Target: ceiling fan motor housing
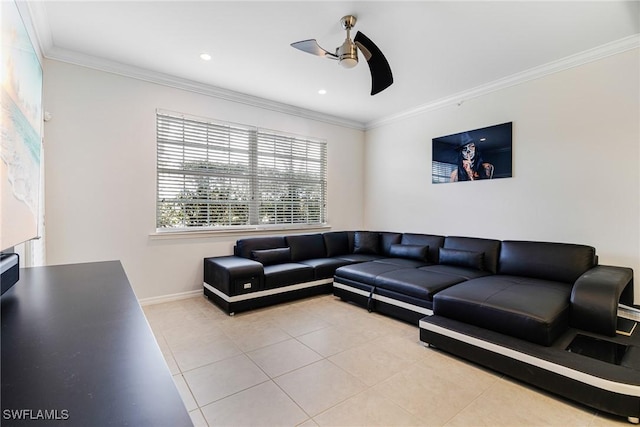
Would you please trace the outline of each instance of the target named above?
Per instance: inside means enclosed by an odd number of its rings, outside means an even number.
[[[357,47],[348,37],[341,46],[336,50],[336,54],[338,57],[340,65],[345,68],[351,68],[355,67],[358,63]]]
[[[341,24],[343,29],[347,31],[347,36],[344,42],[336,51],[340,65],[345,68],[354,68],[358,63],[357,48],[350,37],[350,31],[355,25],[357,21],[356,17],[352,15],[346,15],[341,18]]]

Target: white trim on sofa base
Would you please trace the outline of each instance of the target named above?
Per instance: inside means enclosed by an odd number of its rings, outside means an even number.
[[[593,375],[551,362],[508,348],[454,331],[422,320],[419,320],[419,328],[431,331],[488,351],[499,354],[557,374],[600,389],[615,393],[636,397],[640,397],[640,386],[636,385],[626,384],[604,379]]]
[[[388,304],[392,305],[408,310],[429,316],[433,315],[433,311],[430,309],[401,301],[393,299],[389,297],[379,295],[374,293],[371,297],[375,300]],[[360,289],[341,283],[334,281],[333,286],[337,288],[351,292],[368,298],[370,295],[370,293],[364,290]]]
[[[205,282],[203,282],[204,287],[228,303],[232,303],[254,299],[267,296],[280,294],[302,289],[310,288],[330,283],[334,280],[330,278],[328,279],[324,279],[281,287],[259,291],[233,296],[229,296]]]

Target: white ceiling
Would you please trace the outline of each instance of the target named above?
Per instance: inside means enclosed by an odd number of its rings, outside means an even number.
[[[640,2],[594,1],[493,1],[411,1],[285,1],[139,1],[45,1],[28,3],[43,54],[47,57],[85,64],[100,64],[105,68],[136,70],[170,76],[196,84],[233,91],[338,117],[363,125],[454,96],[603,45],[640,34]],[[291,42],[314,38],[327,50],[333,51],[346,37],[338,21],[345,14],[355,14],[358,19],[355,29],[361,31],[376,43],[391,65],[395,82],[387,90],[370,97],[370,74],[363,56],[355,69],[342,69],[337,62],[311,55],[290,47]],[[206,63],[199,58],[201,52],[209,52],[214,58]],[[326,89],[327,95],[318,95],[318,89]]]

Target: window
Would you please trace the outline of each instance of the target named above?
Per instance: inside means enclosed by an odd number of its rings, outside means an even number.
[[[326,142],[319,140],[243,125],[221,122],[158,110],[157,115],[157,229],[214,228],[239,228],[254,226],[320,225],[326,223]]]
[[[432,161],[432,183],[450,182],[452,172],[457,168],[456,164],[453,164],[436,161]]]

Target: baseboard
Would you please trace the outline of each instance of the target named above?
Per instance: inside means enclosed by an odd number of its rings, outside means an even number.
[[[185,299],[191,298],[202,295],[203,293],[202,289],[196,290],[162,296],[145,298],[138,300],[141,306],[151,305],[170,302]]]

